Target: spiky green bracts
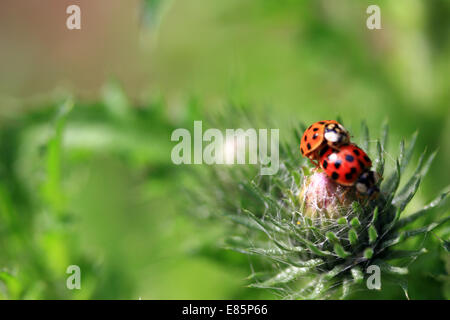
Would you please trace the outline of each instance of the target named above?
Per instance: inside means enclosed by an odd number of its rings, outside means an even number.
[[[402,258],[415,258],[427,252],[425,248],[417,248],[411,251],[396,250],[396,246],[411,238],[427,233],[450,220],[448,214],[442,219],[416,229],[407,228],[414,222],[425,215],[431,210],[442,205],[448,194],[444,192],[420,210],[406,215],[403,211],[414,196],[436,153],[427,158],[423,152],[413,173],[399,189],[400,181],[413,155],[418,133],[414,134],[407,147],[401,141],[399,154],[392,172],[385,175],[385,151],[389,127],[385,124],[382,129],[382,138],[376,142],[377,150],[374,160],[374,169],[384,178],[380,186],[381,192],[376,199],[357,198],[351,193],[345,193],[343,188],[329,181],[322,172],[311,169],[305,159],[300,156],[297,143],[280,145],[280,171],[272,176],[260,176],[248,167],[214,168],[215,189],[212,199],[216,205],[215,212],[230,219],[236,224],[241,226],[241,234],[233,228],[235,234],[227,240],[226,247],[248,255],[257,256],[270,263],[264,271],[255,270],[250,286],[278,290],[284,299],[345,298],[354,286],[363,284],[368,266],[376,265],[381,271],[383,279],[389,279],[401,285],[407,296],[407,284],[402,276],[408,273],[407,267],[392,264]],[[369,146],[368,128],[363,124],[363,141],[360,146],[366,151]],[[296,142],[300,141],[301,132],[296,130]]]

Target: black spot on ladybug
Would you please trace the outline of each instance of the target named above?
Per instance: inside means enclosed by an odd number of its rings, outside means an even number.
[[[333,178],[331,179],[337,180],[339,178],[339,174],[337,172],[333,172],[331,176]]]
[[[364,157],[365,161],[370,162],[371,161],[369,157],[366,155],[364,155]]]
[[[315,132],[319,130],[320,129],[316,127],[312,130]]]
[[[316,132],[312,137],[312,139],[317,139],[318,135]]]
[[[354,157],[351,155],[346,155],[345,159],[349,162],[353,162],[354,161]]]
[[[304,154],[304,152],[303,148],[300,148],[302,154]]]
[[[307,140],[307,136],[305,135],[304,137],[304,141],[306,141]]]
[[[335,168],[338,169],[339,169],[340,165],[341,167],[341,162],[342,161],[338,160],[334,163]]]
[[[360,152],[356,149],[353,150],[353,151],[356,156],[359,156],[360,154]]]
[[[357,171],[356,167],[352,167],[351,169],[351,173],[353,174],[357,172]]]
[[[307,145],[308,150],[312,149],[311,148],[311,146],[309,142]]]
[[[353,175],[351,172],[346,174],[345,175],[346,180],[351,180]]]
[[[358,163],[361,169],[364,169],[365,167],[364,163],[362,161],[358,160]]]
[[[314,125],[310,125],[307,130],[312,129],[310,128]]]
[[[324,121],[320,121],[319,124],[325,124],[325,122]]]
[[[327,146],[323,148],[319,153],[320,156],[322,156],[328,151],[329,147]]]
[[[328,163],[325,159],[323,162],[323,167],[325,170],[328,166]]]

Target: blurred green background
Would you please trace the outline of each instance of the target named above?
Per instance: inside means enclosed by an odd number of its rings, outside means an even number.
[[[65,28],[67,0],[24,1],[2,0],[0,8],[0,298],[11,299],[240,299],[278,298],[274,293],[247,288],[245,278],[252,272],[248,257],[221,249],[220,240],[230,233],[230,227],[212,219],[200,219],[189,201],[189,193],[197,182],[190,166],[174,166],[170,159],[172,131],[178,128],[192,129],[194,120],[206,119],[235,105],[268,120],[267,127],[280,129],[281,137],[288,135],[292,126],[340,116],[357,141],[361,119],[367,122],[373,138],[372,151],[382,122],[389,119],[391,139],[385,164],[392,168],[400,140],[419,130],[418,146],[429,150],[440,149],[435,162],[408,211],[428,202],[449,184],[450,176],[450,2],[445,0],[358,1],[234,0],[221,1],[193,0],[119,0],[77,1],[82,11],[82,30],[70,31]],[[411,299],[450,299],[450,259],[432,234],[423,239],[431,251],[417,260],[408,276]],[[73,264],[81,266],[82,290],[67,290],[66,285],[66,268]],[[378,292],[356,292],[352,298],[403,298],[401,288],[387,287]],[[366,29],[366,7],[377,3],[381,9],[381,30]],[[435,234],[448,241],[450,230],[448,226]]]

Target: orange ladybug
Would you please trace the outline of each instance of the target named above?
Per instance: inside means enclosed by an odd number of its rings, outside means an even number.
[[[300,149],[302,156],[308,157],[313,164],[317,167],[319,166],[320,151],[327,145],[336,150],[338,150],[341,145],[348,144],[350,141],[349,133],[341,124],[334,120],[325,120],[323,121],[319,121],[311,125],[303,134],[300,145]]]

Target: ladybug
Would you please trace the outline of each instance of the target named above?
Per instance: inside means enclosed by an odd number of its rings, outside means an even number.
[[[355,186],[358,193],[365,195],[371,195],[378,191],[376,185],[380,177],[376,172],[370,170],[372,165],[372,161],[364,151],[354,144],[348,144],[341,146],[338,151],[328,146],[324,147],[321,152],[321,156],[319,162],[321,167],[329,177],[339,184],[345,186]]]
[[[320,156],[319,152],[327,145],[337,151],[341,145],[348,144],[350,141],[349,133],[341,124],[334,120],[323,120],[325,121],[320,121],[313,124],[305,131],[302,137],[300,145],[300,149],[302,156],[308,157],[314,165],[319,166],[318,163]]]

